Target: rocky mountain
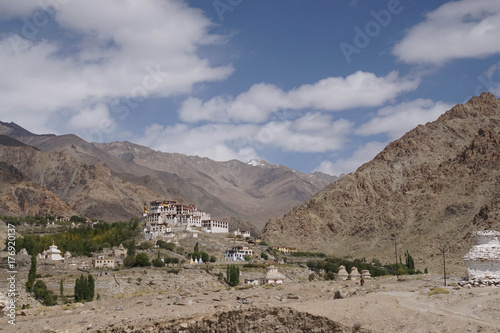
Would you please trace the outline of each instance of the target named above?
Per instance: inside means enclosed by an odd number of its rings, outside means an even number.
[[[484,93],[479,97],[474,97],[464,105],[458,104],[435,121],[418,127],[405,134],[402,138],[391,143],[371,161],[363,165],[355,172],[340,179],[282,217],[270,220],[264,230],[263,237],[272,244],[280,244],[297,247],[301,250],[318,250],[341,256],[350,255],[354,257],[379,258],[387,261],[394,260],[394,238],[400,251],[410,251],[418,267],[437,265],[441,264],[440,248],[445,247],[452,264],[463,265],[461,259],[473,243],[475,230],[489,229],[500,230],[500,101],[491,94]]]
[[[249,221],[261,229],[269,218],[281,215],[298,205],[337,178],[320,173],[305,174],[280,165],[273,165],[263,161],[245,163],[238,161],[217,162],[207,158],[160,152],[128,142],[116,142],[107,144],[89,143],[74,135],[36,135],[15,124],[0,122],[0,145],[5,142],[0,159],[18,169],[28,178],[58,195],[79,213],[96,218],[104,218],[110,221],[122,219],[126,216],[137,216],[141,213],[144,201],[156,199],[175,199],[195,204],[201,209],[209,212],[216,218],[233,218],[245,227],[244,221]],[[5,144],[14,140],[23,144],[33,146],[41,152],[23,147],[14,150],[13,144]]]

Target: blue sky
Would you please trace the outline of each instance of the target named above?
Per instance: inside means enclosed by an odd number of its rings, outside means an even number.
[[[74,133],[89,141],[107,142],[126,140],[163,151],[208,157],[220,161],[262,159],[306,172],[321,171],[336,175],[350,172],[371,159],[389,143],[418,125],[434,120],[452,106],[484,91],[500,95],[500,0],[431,1],[401,0],[376,1],[246,0],[112,0],[106,1],[46,0],[0,1],[0,121],[13,121],[35,133]]]

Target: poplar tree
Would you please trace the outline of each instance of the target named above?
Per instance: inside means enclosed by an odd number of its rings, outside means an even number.
[[[92,301],[94,297],[95,291],[95,281],[92,275],[90,274],[89,273],[87,280],[87,291],[86,300],[88,301]]]
[[[26,283],[26,290],[30,292],[31,291],[32,291],[35,281],[36,277],[36,269],[37,263],[36,254],[33,252],[31,259],[31,264],[30,269],[28,275],[28,280]]]

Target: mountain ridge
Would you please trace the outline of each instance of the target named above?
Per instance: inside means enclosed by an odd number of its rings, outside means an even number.
[[[144,201],[159,199],[174,199],[195,204],[199,208],[209,212],[216,218],[233,218],[253,223],[257,226],[255,230],[262,227],[269,218],[282,214],[299,204],[331,182],[336,180],[336,177],[318,173],[312,174],[304,174],[284,166],[269,164],[265,167],[253,166],[237,160],[218,162],[205,158],[174,153],[164,153],[142,146],[128,142],[98,143],[89,143],[73,134],[59,135],[37,135],[23,129],[17,124],[0,122],[0,135],[7,135],[27,145],[34,147],[44,153],[52,154],[57,153],[62,154],[73,160],[72,165],[102,167],[109,171],[109,176],[104,177],[114,177],[113,181],[123,181],[149,190],[156,194],[153,198],[145,197]],[[11,161],[17,161],[14,166],[20,169],[43,186],[43,180],[46,175],[38,174],[30,174],[21,161],[12,156]],[[83,210],[91,216],[115,220],[110,214],[103,214],[103,207],[95,210]],[[133,212],[137,217],[141,212],[144,203],[134,199],[134,210],[122,206],[124,212]],[[97,204],[98,199],[94,197],[95,206],[100,207],[104,204]],[[60,194],[64,200],[69,200],[64,193]],[[57,155],[50,155],[52,159],[58,160]],[[39,171],[44,169],[38,164]]]
[[[474,97],[464,105],[458,104],[434,121],[417,127],[391,143],[372,160],[362,165],[354,172],[343,177],[280,218],[271,219],[266,225],[262,236],[272,244],[298,244],[298,249],[324,251],[340,256],[368,257],[376,255],[381,259],[390,260],[394,257],[394,241],[390,239],[395,235],[401,246],[410,251],[417,260],[424,262],[440,254],[438,247],[448,245],[451,259],[457,264],[473,242],[473,232],[479,228],[500,228],[498,213],[500,209],[497,199],[500,195],[500,160],[496,154],[499,149],[498,140],[500,129],[500,102],[492,94],[484,93],[479,97]],[[488,212],[486,220],[480,217],[481,212]]]

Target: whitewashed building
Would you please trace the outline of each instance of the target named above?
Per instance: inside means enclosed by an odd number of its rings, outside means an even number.
[[[208,233],[228,233],[228,222],[221,221],[215,220],[205,220],[207,221],[203,221],[203,230]]]
[[[237,246],[235,247],[234,247],[230,250],[226,250],[224,256],[225,259],[235,261],[244,261],[247,255],[251,257],[253,254],[253,250],[252,250],[247,247],[241,246]]]
[[[274,284],[278,285],[279,284],[283,284],[285,280],[285,276],[283,274],[279,273],[276,267],[272,265],[267,268],[267,270],[265,276],[260,280],[260,284]]]
[[[500,279],[500,232],[496,231],[478,231],[476,234],[476,243],[464,257],[464,261],[466,261],[469,280],[474,279]]]
[[[145,203],[144,210],[144,220],[145,224],[143,230],[144,237],[148,240],[160,238],[167,238],[175,236],[174,231],[198,229],[203,228],[207,232],[228,232],[227,222],[218,223],[220,221],[215,221],[211,224],[205,221],[212,221],[209,213],[203,211],[199,211],[196,206],[183,204],[176,201],[150,201],[149,209]],[[205,229],[205,224],[208,228]],[[222,225],[225,223],[225,227]]]
[[[93,260],[93,264],[95,268],[114,268],[115,266],[115,258],[113,257],[107,257],[101,254],[98,254]]]

